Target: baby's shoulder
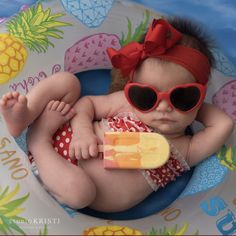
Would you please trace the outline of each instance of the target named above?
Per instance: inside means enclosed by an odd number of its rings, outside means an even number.
[[[129,104],[125,96],[124,91],[120,91],[112,93],[111,93],[108,98],[108,102],[110,102],[114,104],[126,105],[126,104],[128,105]]]
[[[117,91],[109,94],[108,96],[117,97],[117,98],[121,98],[125,99],[125,95],[123,90],[119,91]]]
[[[111,108],[110,116],[111,115],[116,115],[118,113],[126,111],[131,111],[132,109],[131,105],[128,102],[125,96],[124,91],[119,91],[108,95],[107,99],[107,103],[109,103]]]

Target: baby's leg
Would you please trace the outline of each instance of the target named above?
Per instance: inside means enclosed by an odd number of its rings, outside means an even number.
[[[19,136],[23,130],[35,120],[40,114],[48,103],[49,101],[54,100],[58,100],[62,101],[71,105],[79,98],[80,94],[80,84],[78,79],[74,75],[67,72],[63,72],[54,74],[39,83],[32,88],[26,96],[21,95],[17,92],[10,92],[4,95],[0,100],[0,110],[6,122],[9,132],[14,136]]]
[[[96,195],[95,200],[88,206],[91,208],[99,211],[108,212],[116,212],[126,210],[141,202],[153,191],[142,174],[139,170],[117,169],[105,169],[103,166],[103,159],[93,158],[88,161],[86,160],[81,160],[80,164],[86,173],[92,180],[96,187]]]
[[[33,124],[28,133],[27,141],[29,150],[34,158],[39,172],[40,177],[48,190],[57,200],[74,208],[82,208],[89,205],[94,199],[96,194],[96,190],[94,184],[84,171],[79,167],[62,158],[54,149],[52,145],[52,136],[58,128],[64,123],[70,120],[75,114],[70,105],[63,102],[55,101],[51,101],[37,120]]]

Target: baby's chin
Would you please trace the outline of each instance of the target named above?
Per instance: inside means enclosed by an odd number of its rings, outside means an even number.
[[[163,135],[168,136],[176,136],[174,137],[178,136],[182,136],[184,133],[185,131],[186,130],[179,127],[175,127],[174,125],[166,124],[160,124],[156,127],[153,127],[157,132]]]

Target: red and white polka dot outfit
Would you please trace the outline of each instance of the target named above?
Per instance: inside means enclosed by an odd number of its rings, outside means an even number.
[[[164,187],[168,183],[175,180],[177,176],[179,176],[184,172],[190,169],[183,157],[174,146],[170,144],[171,148],[170,157],[168,161],[161,167],[153,169],[140,170],[143,175],[151,187],[155,191],[160,187]],[[126,132],[154,132],[154,130],[146,125],[142,122],[132,113],[121,113],[113,117],[102,119],[102,124],[105,130],[109,131]],[[69,157],[69,145],[71,141],[72,136],[72,132],[71,128],[69,124],[66,124],[59,128],[56,132],[53,137],[53,147],[62,157],[76,165],[77,165],[77,161],[72,161]],[[33,158],[31,155],[29,158],[33,166],[36,168],[35,164],[33,165]],[[38,171],[34,171],[35,174]]]
[[[77,160],[74,160],[72,161],[69,156],[69,147],[72,137],[72,130],[69,124],[67,123],[57,130],[53,137],[53,146],[55,150],[56,151],[65,159],[72,163],[73,164],[77,165]]]

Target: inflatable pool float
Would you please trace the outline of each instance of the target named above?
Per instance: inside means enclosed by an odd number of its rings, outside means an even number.
[[[24,135],[15,140],[9,134],[2,118],[0,116],[0,233],[4,235],[19,234],[34,235],[38,234],[91,235],[180,235],[217,234],[231,235],[236,233],[235,207],[236,203],[236,197],[232,189],[235,184],[236,151],[235,138],[235,132],[221,150],[169,185],[164,189],[152,194],[140,204],[124,212],[108,214],[97,212],[87,208],[79,211],[61,205],[47,193],[33,173],[26,154]],[[111,46],[117,49],[130,42],[140,40],[145,29],[153,17],[159,18],[163,15],[152,11],[143,6],[127,1],[100,0],[82,1],[52,0],[50,1],[32,1],[26,6],[20,1],[18,10],[14,10],[14,16],[8,16],[0,26],[0,95],[10,91],[18,91],[24,95],[36,84],[51,74],[65,70],[79,75],[82,85],[82,94],[102,94],[107,92],[110,83],[109,72],[111,66],[106,53],[106,48]],[[217,65],[213,72],[206,100],[215,104],[227,112],[236,121],[236,69],[219,48],[215,49],[214,53],[217,59]],[[198,125],[193,124],[193,130],[198,129]]]

